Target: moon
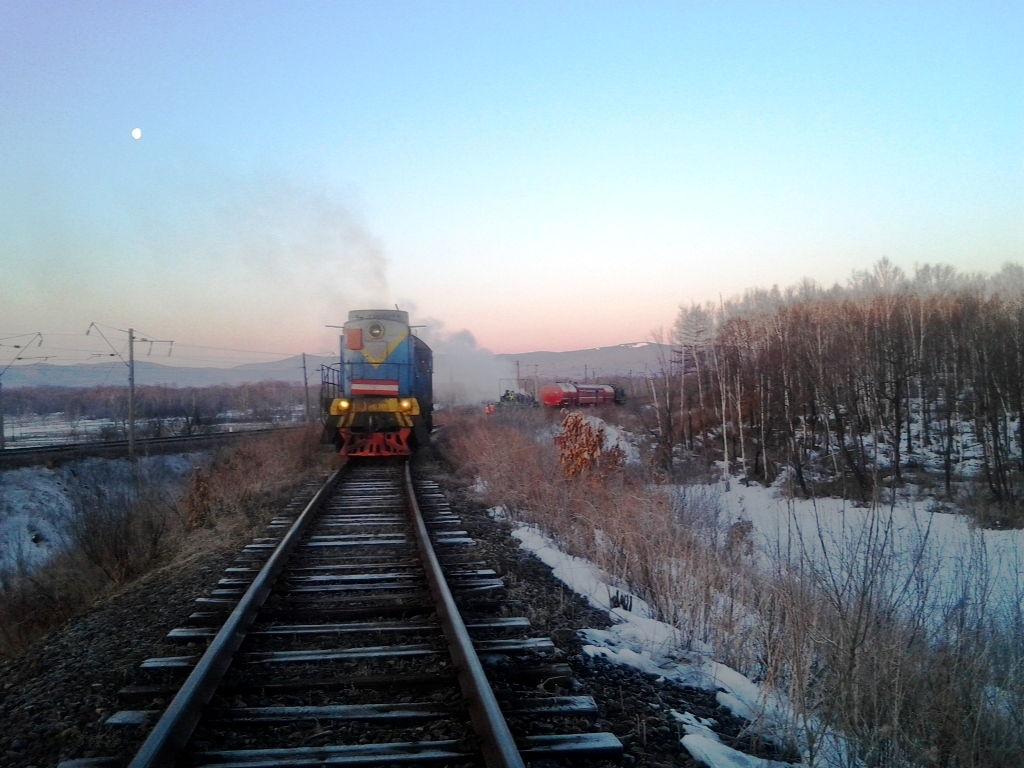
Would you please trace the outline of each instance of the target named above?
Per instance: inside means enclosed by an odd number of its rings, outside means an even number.
[[[141,128],[134,128],[131,133],[133,139],[137,140],[141,139],[142,133]]]

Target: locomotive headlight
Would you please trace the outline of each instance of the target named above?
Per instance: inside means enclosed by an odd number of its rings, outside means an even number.
[[[331,403],[329,412],[331,417],[341,417],[347,413],[351,406],[351,401],[346,398],[334,398]]]
[[[368,332],[371,337],[375,339],[380,339],[384,334],[385,330],[383,326],[379,323],[374,322],[368,327]]]
[[[399,404],[401,410],[406,411],[412,409],[412,401],[408,399],[402,399]]]

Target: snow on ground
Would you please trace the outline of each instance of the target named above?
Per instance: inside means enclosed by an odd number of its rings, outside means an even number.
[[[918,576],[932,576],[930,603],[936,611],[963,598],[968,577],[986,598],[989,607],[1012,618],[1024,605],[1024,530],[990,530],[974,527],[967,516],[927,511],[924,505],[901,501],[872,510],[835,498],[803,499],[786,499],[775,489],[754,484],[746,486],[733,481],[726,493],[723,483],[717,485],[725,523],[743,519],[753,523],[755,540],[761,551],[783,556],[798,557],[802,548],[815,561],[822,562],[824,554],[830,554],[834,564],[873,519],[890,538],[890,553],[895,570],[890,576],[904,581],[916,567]]]
[[[527,549],[552,568],[555,576],[597,608],[607,612],[615,623],[609,630],[587,629],[581,631],[585,653],[686,685],[717,691],[718,702],[739,717],[768,723],[765,738],[772,738],[771,727],[777,727],[780,734],[784,707],[776,698],[735,670],[711,660],[707,652],[683,652],[677,630],[664,623],[653,619],[648,604],[632,595],[631,610],[612,606],[612,596],[622,594],[622,590],[612,585],[606,575],[589,561],[568,555],[559,549],[556,543],[533,526],[521,525],[512,534]],[[714,721],[698,719],[689,712],[674,713],[688,733],[680,742],[694,757],[712,768],[777,768],[786,764],[751,756],[722,744],[713,731]],[[492,516],[503,517],[503,509],[493,508]]]
[[[905,499],[870,509],[837,498],[789,499],[777,489],[731,481],[703,486],[717,501],[725,525],[745,519],[753,524],[755,544],[763,565],[769,567],[780,559],[805,557],[817,567],[826,564],[839,571],[864,563],[865,535],[874,525],[876,553],[880,544],[890,585],[908,588],[902,599],[920,589],[928,619],[941,622],[944,610],[975,600],[991,614],[1018,621],[1024,613],[1024,530],[983,530],[973,526],[968,516],[930,511],[929,505]],[[584,629],[585,652],[684,684],[717,691],[718,702],[739,717],[756,722],[766,738],[779,738],[796,719],[786,704],[736,671],[711,660],[713,649],[706,646],[683,652],[677,631],[653,618],[648,604],[633,595],[628,611],[617,598],[625,592],[590,562],[567,554],[535,527],[521,525],[512,533],[524,546],[552,568],[555,576],[617,622],[609,630]],[[722,744],[714,732],[714,721],[699,721],[691,712],[674,713],[688,734],[681,741],[692,756],[714,768],[767,768],[781,764],[747,755]],[[589,416],[591,425],[605,428],[605,450],[617,445],[631,457],[638,454],[632,434]],[[850,758],[841,737],[830,733],[817,758],[817,765],[849,764]],[[971,444],[965,447],[961,472],[967,474],[976,458]],[[491,513],[502,517],[501,507]]]
[[[170,484],[183,479],[206,454],[194,453],[156,456],[141,458],[133,465],[125,459],[116,460],[93,458],[67,462],[56,468],[37,466],[0,472],[0,569],[13,567],[20,562],[31,568],[46,562],[61,546],[67,522],[73,510],[71,498],[76,485],[86,479],[92,481],[101,478],[103,483],[121,483],[127,486],[131,483],[133,469],[142,473],[147,481],[160,485]]]
[[[5,437],[10,448],[25,447],[34,447],[71,442],[98,440],[102,439],[104,434],[115,433],[119,426],[113,419],[83,419],[69,420],[62,414],[51,414],[39,415],[32,414],[20,416],[5,416]]]
[[[637,466],[640,462],[640,452],[633,435],[620,427],[612,425],[597,417],[588,415],[586,420],[594,430],[604,429],[604,441],[603,450],[607,452],[617,447],[623,452],[626,464]]]
[[[681,743],[696,760],[713,768],[793,768],[791,764],[760,758],[740,752],[723,744],[709,728],[701,726],[696,727],[688,725],[684,722],[683,726],[688,735],[681,739]],[[689,713],[684,713],[692,718],[696,719]]]
[[[587,414],[585,417],[588,423],[595,431],[603,429],[603,449],[606,453],[617,447],[622,451],[625,463],[629,465],[640,465],[640,453],[636,436],[621,427],[613,425],[596,416]],[[538,431],[536,437],[539,442],[552,442],[554,438],[562,434],[561,426],[557,424],[551,424]]]
[[[704,487],[719,497],[725,524],[748,519],[754,526],[755,543],[769,557],[797,557],[802,550],[821,564],[827,552],[835,564],[837,553],[848,552],[874,513],[890,538],[888,545],[897,569],[892,578],[910,581],[911,569],[917,567],[917,577],[930,576],[930,605],[937,618],[942,608],[961,600],[968,591],[982,596],[994,612],[1010,618],[1024,616],[1024,530],[977,529],[966,515],[930,511],[928,502],[914,502],[906,498],[873,510],[836,498],[789,499],[775,487],[767,488],[755,483],[746,486],[733,479],[727,492],[724,481]],[[964,421],[958,434],[957,477],[971,477],[980,472],[982,447],[974,437],[972,424]],[[592,427],[605,429],[605,451],[617,446],[627,453],[627,463],[639,463],[639,453],[633,433],[588,415]],[[916,458],[937,473],[942,467],[941,457],[932,450],[918,450]],[[887,466],[891,447],[883,444],[877,446],[879,467]],[[874,447],[869,435],[865,439]]]

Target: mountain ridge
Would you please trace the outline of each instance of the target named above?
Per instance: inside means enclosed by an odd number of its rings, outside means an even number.
[[[558,352],[541,350],[532,352],[498,354],[492,357],[513,375],[518,361],[520,377],[584,379],[633,375],[658,368],[660,345],[650,342],[636,342],[616,345]],[[277,381],[302,384],[303,376],[301,354],[276,361],[260,363],[248,363],[228,368],[172,366],[145,361],[135,361],[135,379],[138,386],[159,385],[178,387],[197,387]],[[2,384],[5,388],[44,386],[67,387],[122,386],[127,384],[127,367],[119,361],[70,365],[40,363],[11,367],[4,374]],[[318,369],[321,365],[335,363],[338,358],[306,355],[306,371],[311,385],[319,383]],[[447,365],[459,355],[435,351],[435,361]],[[479,356],[482,351],[476,350],[473,355]]]

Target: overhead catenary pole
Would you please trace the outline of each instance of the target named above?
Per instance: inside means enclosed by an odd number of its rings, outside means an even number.
[[[128,348],[129,354],[127,362],[120,352],[114,347],[98,325],[93,321],[86,332],[87,337],[94,328],[108,345],[112,351],[128,368],[129,375],[128,382],[128,422],[127,433],[129,459],[134,460],[134,452],[135,392],[134,351],[135,333],[133,327],[126,330],[120,329],[114,329],[128,334]],[[173,346],[173,340],[163,340],[144,337],[138,340],[150,344],[148,355],[151,351],[154,343],[168,343],[168,356],[170,356]]]
[[[304,419],[305,423],[309,423],[310,419],[309,396],[308,378],[307,374],[306,357],[306,353],[302,353],[304,383],[305,397]]]
[[[129,352],[129,359],[128,363],[129,373],[128,416],[128,452],[130,461],[134,460],[134,434],[135,414],[134,391],[135,384],[134,367],[134,328],[128,328]]]
[[[25,359],[42,360],[46,361],[50,357],[33,357],[25,358],[23,351],[22,353],[15,353],[15,357],[4,367],[0,371],[0,450],[4,450],[6,446],[5,435],[5,427],[3,413],[3,397],[2,384],[3,376],[6,372],[16,361]],[[38,338],[38,345],[42,347],[43,337],[41,332],[34,333],[26,344],[17,344],[9,345],[16,349],[24,349],[32,345]],[[20,336],[5,337],[5,340],[13,338],[21,338],[29,334],[19,335]]]
[[[339,372],[344,364],[344,333],[339,334]],[[326,328],[344,329],[344,326],[334,325],[325,325]]]

